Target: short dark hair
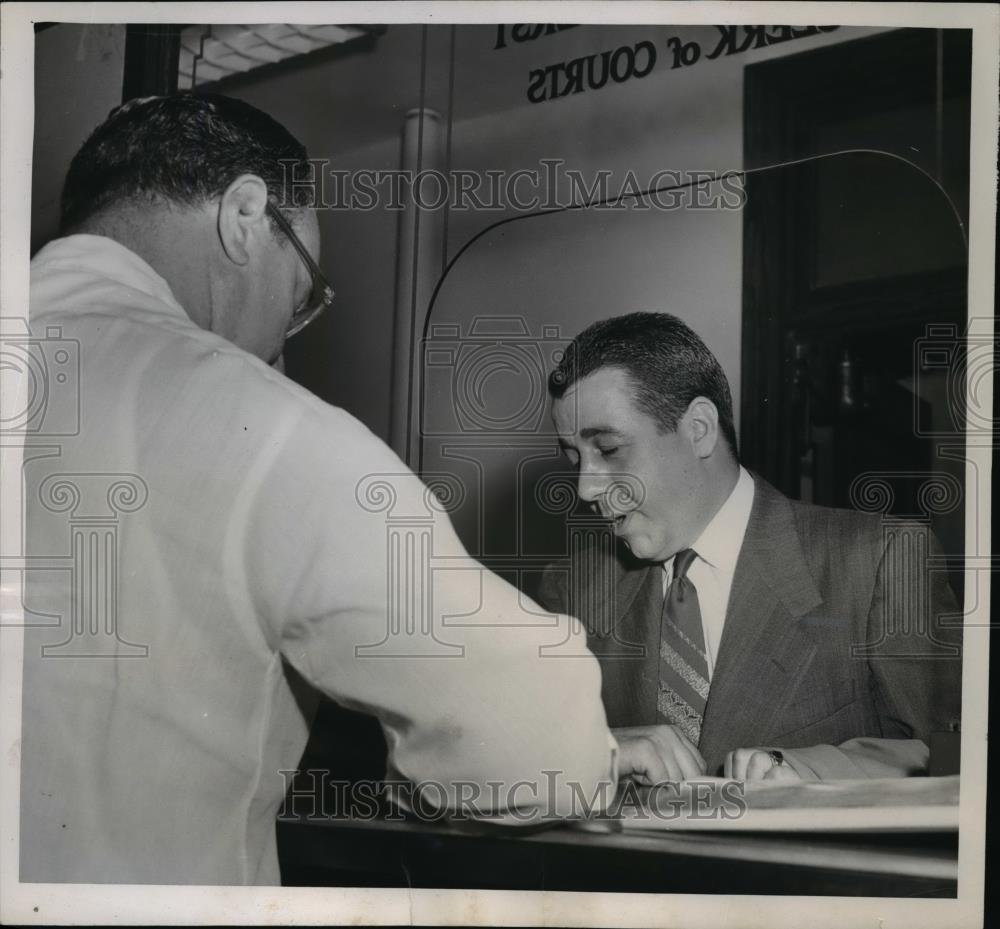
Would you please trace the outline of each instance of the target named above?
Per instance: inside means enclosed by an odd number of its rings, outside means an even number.
[[[246,172],[260,177],[281,206],[307,206],[312,202],[306,148],[276,120],[243,101],[219,95],[182,93],[166,96],[133,99],[112,110],[106,120],[94,130],[72,160],[63,189],[61,205],[61,231],[65,233],[111,205],[130,202],[163,200],[192,207],[220,196],[232,181]]]
[[[637,406],[656,420],[664,432],[673,432],[693,399],[702,396],[712,401],[718,412],[720,429],[734,456],[738,455],[729,383],[717,360],[693,330],[675,316],[665,313],[634,313],[596,322],[574,338],[549,378],[549,393],[559,399],[572,384],[602,368],[615,367],[625,370],[633,383]]]

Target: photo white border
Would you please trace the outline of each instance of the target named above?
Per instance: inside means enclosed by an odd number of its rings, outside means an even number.
[[[988,597],[968,619],[963,678],[963,720],[959,895],[958,900],[700,895],[603,894],[551,892],[93,885],[27,885],[18,883],[20,698],[22,631],[15,623],[21,599],[16,585],[0,587],[0,681],[0,759],[0,923],[212,924],[381,924],[738,927],[808,924],[813,929],[877,924],[882,927],[980,926],[984,891],[986,724],[990,619]],[[51,3],[9,2],[0,7],[0,137],[0,313],[10,317],[27,308],[33,115],[34,21],[105,23],[202,22],[314,22],[455,23],[492,22],[660,23],[673,25],[766,23],[973,29],[972,124],[970,183],[969,317],[993,317],[998,106],[996,93],[1000,42],[1000,8],[990,4],[928,3],[608,2],[184,3]],[[966,494],[966,551],[989,555],[989,531],[976,535],[979,517],[990,514],[992,446],[971,447],[966,486],[978,485],[979,513],[968,511],[977,494]],[[1,551],[8,552],[20,545],[20,492],[20,456],[17,448],[2,447]],[[992,382],[977,384],[981,415],[991,415]],[[966,579],[967,593],[976,577],[970,569]]]

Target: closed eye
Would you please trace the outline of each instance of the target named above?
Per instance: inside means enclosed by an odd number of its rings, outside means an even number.
[[[619,451],[619,447],[616,446],[612,447],[607,447],[598,449],[602,457],[607,458],[612,457]]]

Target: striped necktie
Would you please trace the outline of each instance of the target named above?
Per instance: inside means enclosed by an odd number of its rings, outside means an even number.
[[[695,551],[686,549],[677,553],[674,559],[672,582],[668,586],[661,613],[658,712],[662,721],[680,728],[693,744],[698,745],[709,689],[709,673],[703,627],[696,588],[685,575],[696,555]]]

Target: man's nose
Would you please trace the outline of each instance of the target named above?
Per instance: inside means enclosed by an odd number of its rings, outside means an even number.
[[[578,476],[578,494],[581,500],[587,503],[595,503],[604,495],[606,480],[600,475],[592,473],[584,469],[580,469]]]

